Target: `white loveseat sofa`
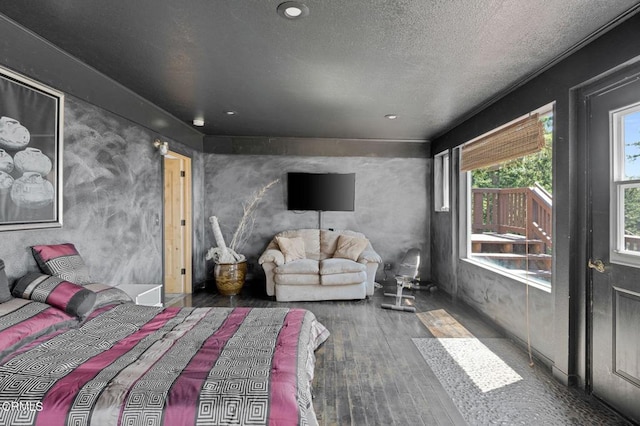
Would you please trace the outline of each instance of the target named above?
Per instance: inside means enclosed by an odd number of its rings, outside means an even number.
[[[381,259],[363,234],[347,230],[337,231],[318,229],[285,230],[274,237],[258,260],[266,275],[266,291],[269,296],[275,295],[277,301],[302,301],[363,299],[374,292],[375,274]]]

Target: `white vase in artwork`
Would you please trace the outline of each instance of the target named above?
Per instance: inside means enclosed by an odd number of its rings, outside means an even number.
[[[54,196],[54,189],[52,184],[36,172],[26,172],[19,178],[14,181],[11,191],[11,198],[18,207],[23,207],[29,209],[35,209],[43,207],[53,202]]]
[[[19,120],[4,116],[0,118],[0,148],[15,150],[24,148],[25,146],[29,144],[30,138],[30,134],[27,128],[20,124]]]
[[[0,220],[5,221],[8,219],[9,215],[8,209],[9,207],[10,192],[14,182],[14,178],[10,175],[4,171],[0,171]]]
[[[4,149],[0,149],[0,171],[7,173],[11,173],[13,171],[14,167],[14,163],[13,159],[10,154],[7,153]]]
[[[12,186],[14,182],[14,178],[6,172],[0,171],[0,193],[5,193],[9,191]]]
[[[27,148],[16,153],[14,157],[14,164],[17,171],[22,174],[28,172],[36,172],[45,177],[52,169],[52,163],[50,159],[38,149],[30,147]]]

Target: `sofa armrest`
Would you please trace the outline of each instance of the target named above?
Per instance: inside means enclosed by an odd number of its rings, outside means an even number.
[[[370,249],[367,249],[362,252],[357,261],[359,263],[381,263],[382,259],[374,250]]]
[[[268,296],[275,296],[275,274],[274,270],[277,265],[272,262],[266,262],[262,264],[265,275],[266,283],[265,281],[266,288],[266,292]]]
[[[260,257],[257,262],[261,265],[265,263],[270,262],[275,264],[280,265],[284,264],[284,257],[283,253],[279,250],[275,249],[267,249]]]

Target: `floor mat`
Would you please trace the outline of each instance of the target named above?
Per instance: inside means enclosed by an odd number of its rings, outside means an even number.
[[[443,309],[421,312],[416,314],[422,323],[427,327],[434,337],[441,338],[463,338],[474,337],[471,333]]]

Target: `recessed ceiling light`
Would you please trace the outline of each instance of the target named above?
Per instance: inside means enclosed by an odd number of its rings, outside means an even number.
[[[203,119],[194,119],[193,121],[193,125],[196,126],[200,127],[204,126],[205,123]]]
[[[385,118],[392,120],[396,119],[397,118],[399,117],[395,114],[388,114],[384,116],[386,117]]]
[[[279,4],[277,8],[277,11],[279,15],[287,19],[296,19],[301,18],[308,15],[309,11],[308,7],[300,2],[294,1],[290,1]]]
[[[224,114],[227,115],[232,116],[237,114],[236,111],[228,110],[229,111],[224,111]]]

